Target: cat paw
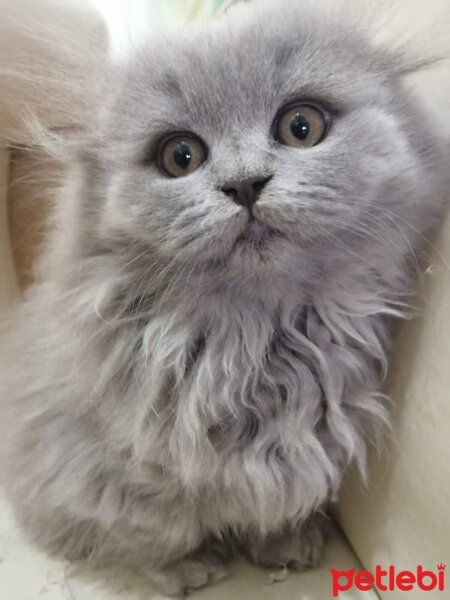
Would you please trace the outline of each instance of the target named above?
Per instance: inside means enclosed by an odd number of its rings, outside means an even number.
[[[152,570],[145,573],[157,588],[159,592],[168,597],[175,598],[183,598],[193,590],[206,586],[223,578],[227,575],[227,571],[222,565],[212,561],[197,559],[184,559],[157,571]]]
[[[324,535],[322,526],[317,523],[308,523],[299,528],[291,529],[269,535],[264,538],[254,538],[245,545],[244,552],[251,562],[265,568],[275,569],[279,567],[286,567],[290,570],[301,570],[317,566],[321,561],[324,549]]]

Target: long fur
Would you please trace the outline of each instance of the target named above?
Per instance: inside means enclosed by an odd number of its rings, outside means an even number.
[[[145,572],[165,593],[178,594],[220,576],[218,553],[211,549],[232,542],[260,564],[285,562],[301,568],[318,562],[322,544],[320,515],[336,499],[345,467],[356,460],[363,475],[367,442],[378,441],[389,418],[380,386],[387,368],[391,322],[406,313],[423,244],[444,208],[446,146],[402,79],[407,71],[404,53],[383,51],[342,18],[344,13],[286,0],[274,6],[256,1],[235,5],[214,22],[157,39],[109,71],[103,100],[66,148],[70,170],[56,200],[53,228],[37,279],[11,325],[7,365],[2,366],[8,410],[7,489],[20,522],[39,545],[58,555],[127,562]],[[270,141],[270,125],[280,105],[293,95],[323,99],[335,112],[333,127],[324,143],[310,150],[289,150]],[[153,143],[164,131],[190,129],[208,141],[211,155],[207,165],[187,178],[168,180],[147,160]],[[274,176],[255,207],[258,216],[278,233],[264,244],[238,242],[247,216],[219,190],[224,181],[256,173]]]

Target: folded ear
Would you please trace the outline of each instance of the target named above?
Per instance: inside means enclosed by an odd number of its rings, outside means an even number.
[[[450,20],[450,2],[446,0],[428,0],[427,10],[423,11],[423,0],[409,0],[405,3],[401,0],[333,0],[332,4],[329,0],[291,0],[292,4],[301,3],[306,11],[321,12],[327,19],[331,15],[354,28],[366,33],[375,48],[379,48],[386,55],[386,66],[399,75],[405,75],[419,71],[431,66],[442,60],[450,59],[450,38],[448,34],[448,24]],[[259,0],[225,0],[219,12],[223,13],[231,7],[240,3],[256,2]],[[278,4],[274,1],[274,11]]]
[[[350,17],[355,28],[359,27],[365,32],[374,49],[376,59],[381,68],[392,76],[402,80],[403,84],[414,96],[431,123],[435,125],[439,135],[447,140],[450,139],[450,40],[448,33],[448,24],[450,20],[450,2],[446,0],[428,0],[427,9],[423,8],[423,0],[363,0],[335,0],[336,4],[340,4],[345,15]]]

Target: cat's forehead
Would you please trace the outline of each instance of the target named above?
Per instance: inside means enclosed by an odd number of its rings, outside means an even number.
[[[337,24],[302,18],[301,12],[293,11],[289,16],[275,11],[269,20],[267,13],[257,13],[243,23],[230,17],[205,26],[188,29],[180,33],[173,33],[141,50],[127,70],[118,112],[133,114],[136,121],[148,119],[175,127],[185,128],[197,126],[223,128],[232,123],[243,124],[265,119],[284,102],[298,98],[312,98],[339,103],[363,101],[373,85],[379,74],[372,68],[370,49],[361,45],[361,39],[357,37],[349,38],[348,32]]]

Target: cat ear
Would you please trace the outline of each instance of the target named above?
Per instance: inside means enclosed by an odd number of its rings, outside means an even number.
[[[420,73],[423,71],[439,67],[445,63],[449,58],[446,52],[438,53],[420,57],[409,52],[408,48],[398,49],[380,52],[379,61],[384,69],[399,78]]]
[[[450,44],[447,25],[450,18],[450,3],[431,0],[428,10],[424,12],[421,0],[410,0],[406,3],[389,0],[367,0],[363,3],[358,0],[340,1],[341,14],[351,18],[355,26],[365,30],[368,38],[379,53],[383,66],[395,76],[407,76],[437,66],[442,61],[450,58]]]
[[[397,16],[387,12],[382,20],[378,13],[379,23],[373,18],[368,29],[372,43],[376,49],[379,68],[392,77],[401,80],[403,85],[413,94],[419,106],[423,108],[430,123],[434,124],[437,132],[441,138],[450,139],[450,127],[449,123],[450,107],[450,40],[447,33],[447,24],[450,18],[450,2],[440,3],[437,11],[437,3],[432,1],[433,9],[427,12],[420,10],[416,18],[408,22],[406,18],[412,6],[408,9],[404,7]]]

